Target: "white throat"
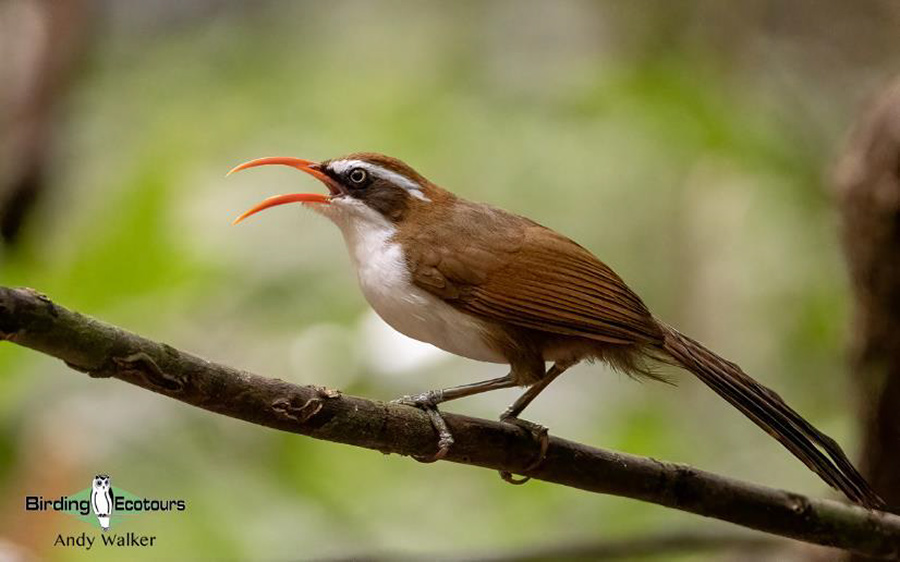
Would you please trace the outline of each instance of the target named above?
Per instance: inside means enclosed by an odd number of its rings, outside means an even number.
[[[432,344],[448,352],[476,360],[499,363],[508,362],[503,356],[485,343],[485,324],[476,318],[458,311],[440,299],[411,283],[409,270],[401,245],[393,239],[398,229],[395,225],[360,201],[347,197],[333,199],[331,205],[314,205],[315,209],[329,218],[340,228],[358,276],[360,287],[366,299],[379,316],[393,328],[409,337]]]

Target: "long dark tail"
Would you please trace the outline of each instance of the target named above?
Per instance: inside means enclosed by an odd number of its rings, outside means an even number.
[[[663,350],[679,365],[693,373],[705,384],[738,409],[778,441],[827,483],[844,494],[851,500],[869,508],[880,508],[885,504],[855,468],[835,441],[819,431],[792,409],[772,390],[760,384],[744,373],[739,366],[720,357],[697,342],[660,322],[664,332]]]

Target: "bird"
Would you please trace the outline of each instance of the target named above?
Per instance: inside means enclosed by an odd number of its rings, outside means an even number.
[[[91,502],[92,509],[94,513],[98,518],[98,522],[103,532],[108,532],[110,525],[110,519],[113,509],[113,497],[111,487],[110,477],[105,474],[95,475],[92,481]]]
[[[312,176],[326,186],[328,193],[296,193],[269,197],[236,218],[234,225],[267,208],[298,202],[332,221],[343,235],[362,293],[376,313],[397,332],[471,360],[509,365],[507,376],[404,396],[396,401],[427,411],[438,435],[437,452],[423,461],[443,459],[454,440],[437,406],[443,402],[503,388],[525,387],[524,393],[499,416],[501,421],[522,427],[539,439],[540,449],[531,465],[521,471],[522,478],[500,471],[506,481],[519,485],[543,462],[548,445],[547,428],[520,418],[522,411],[553,381],[576,363],[598,361],[635,378],[665,380],[653,367],[664,363],[685,369],[755,423],[827,483],[857,504],[874,509],[885,505],[837,444],[790,407],[777,393],[750,377],[738,366],[654,316],[639,296],[607,265],[575,241],[528,218],[489,205],[470,201],[437,185],[399,159],[374,152],[361,152],[317,162],[293,157],[262,157],[236,166],[229,173],[267,165],[289,166]]]

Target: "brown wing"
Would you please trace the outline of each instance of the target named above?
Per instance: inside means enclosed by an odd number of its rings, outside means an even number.
[[[419,225],[404,236],[408,262],[415,285],[440,297],[453,306],[488,319],[546,332],[584,337],[610,343],[661,342],[661,334],[645,305],[614,272],[589,252],[568,238],[524,218],[496,209],[459,201],[447,215],[432,223]],[[447,228],[455,235],[448,241]],[[440,224],[440,235],[432,225]]]

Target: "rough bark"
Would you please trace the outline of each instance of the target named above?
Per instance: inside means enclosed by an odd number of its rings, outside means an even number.
[[[64,308],[34,290],[0,288],[0,338],[61,359],[72,368],[98,378],[112,377],[201,408],[259,425],[394,454],[426,456],[434,452],[436,437],[427,415],[415,408],[366,400],[321,387],[300,386],[216,364]],[[686,466],[594,448],[552,436],[545,462],[528,474],[534,478],[593,492],[624,496],[735,523],[739,525],[803,541],[890,559],[900,558],[900,517],[829,500],[817,499],[731,479]],[[537,445],[529,433],[511,425],[447,413],[446,421],[457,440],[445,460],[515,473],[532,464]]]

